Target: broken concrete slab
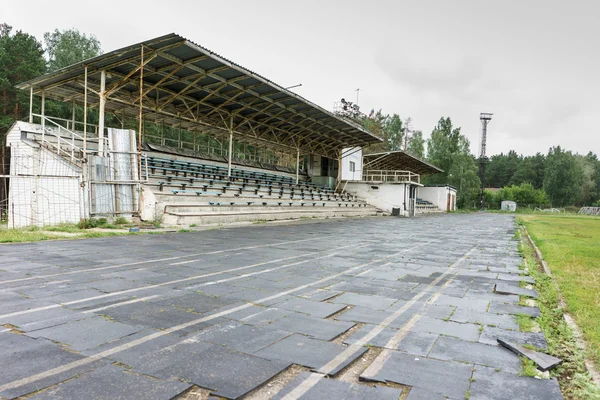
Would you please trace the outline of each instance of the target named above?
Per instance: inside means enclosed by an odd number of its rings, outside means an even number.
[[[507,295],[512,295],[510,294],[516,295],[527,296],[533,298],[539,298],[539,294],[536,290],[530,289],[522,288],[518,286],[504,283],[497,283],[495,286],[495,293]]]
[[[345,304],[334,304],[309,300],[295,297],[288,300],[277,304],[277,308],[303,313],[319,318],[326,318],[346,308]]]
[[[481,367],[476,367],[470,389],[470,400],[492,400],[521,399],[525,398],[529,400],[562,400],[563,398],[558,383],[555,379],[538,379],[502,372],[498,372],[491,368]]]
[[[480,344],[481,343],[498,346],[497,339],[501,339],[523,345],[523,344],[527,344],[543,350],[548,349],[544,333],[512,331],[494,327],[485,326],[479,339]]]
[[[452,399],[446,396],[444,396],[438,393],[433,392],[427,389],[418,387],[412,387],[406,399],[407,400],[460,400],[452,397]]]
[[[293,313],[283,318],[278,319],[269,324],[269,328],[279,330],[305,334],[317,339],[326,340],[331,340],[353,327],[355,324],[351,322],[346,322],[331,320],[321,319],[297,313]]]
[[[127,371],[112,365],[107,365],[50,389],[30,398],[38,400],[73,399],[122,399],[141,400],[150,399],[165,400],[172,399],[190,388],[191,384],[183,382],[161,380]]]
[[[194,383],[199,386],[211,389],[215,395],[231,399],[236,399],[257,388],[290,366],[289,362],[277,360],[270,360],[229,350],[219,346],[215,346],[188,360],[184,363],[176,363],[158,372],[153,376],[162,377],[176,377]]]
[[[306,400],[339,399],[350,400],[362,400],[366,399],[375,400],[398,400],[402,393],[402,390],[393,388],[377,386],[373,387],[325,378],[319,380],[316,384],[297,399]],[[308,372],[301,372],[298,376],[282,389],[272,400],[282,399],[299,385],[313,375]]]
[[[336,298],[331,302],[352,305],[361,306],[378,310],[384,310],[386,309],[398,301],[397,299],[389,298],[377,295],[364,295],[353,293],[344,293],[344,294]]]
[[[491,325],[501,327],[507,329],[518,329],[519,327],[514,316],[510,315],[492,313],[488,312],[481,312],[459,308],[458,307],[449,319],[452,321],[463,323],[476,323],[484,325]]]
[[[441,360],[446,360],[471,363],[498,368],[505,371],[517,373],[521,370],[522,364],[518,357],[516,357],[510,351],[498,346],[492,346],[475,342],[470,342],[462,340],[441,336],[436,342],[428,356],[429,357]]]
[[[82,359],[83,356],[66,350],[48,340],[42,339],[31,339],[30,345],[22,341],[19,343],[25,347],[13,348],[1,356],[3,364],[11,367],[0,369],[0,386],[13,382],[28,378],[35,375]],[[108,360],[100,360],[51,375],[47,377],[32,381],[25,381],[19,386],[0,390],[0,397],[7,398],[13,398],[22,396],[56,384],[73,377],[87,372],[108,364]],[[18,335],[11,333],[4,333],[3,335]]]
[[[463,399],[469,388],[473,365],[449,361],[441,361],[428,358],[405,354],[397,351],[391,351],[387,353],[382,353],[360,377],[362,379],[383,382],[389,381],[405,385],[427,389],[447,397]]]
[[[522,306],[510,304],[504,304],[492,302],[489,309],[489,313],[506,314],[510,314],[514,315],[523,314],[528,315],[534,318],[539,317],[541,313],[538,307],[534,307]]]
[[[443,335],[456,337],[464,340],[477,341],[479,337],[479,325],[468,323],[460,323],[432,318],[424,316],[416,321],[412,330],[416,332],[423,332]]]
[[[72,349],[80,351],[101,345],[102,344],[137,332],[143,329],[143,328],[112,321],[108,321],[103,318],[94,316],[92,317],[42,329],[31,332],[27,335],[37,338],[42,337],[59,342],[68,346]]]
[[[291,332],[270,329],[263,327],[258,327],[244,324],[234,321],[228,321],[213,326],[209,328],[190,335],[186,340],[194,340],[223,345],[232,349],[249,354],[254,353],[292,334]]]
[[[310,338],[302,335],[295,334],[254,353],[254,355],[271,360],[275,359],[303,365],[316,371],[341,354],[348,347],[341,345]],[[346,359],[332,371],[326,371],[330,375],[334,375],[369,349],[362,347]]]
[[[547,371],[559,365],[563,361],[556,357],[543,353],[528,349],[515,343],[509,342],[502,339],[497,339],[498,343],[509,350],[518,355],[526,357],[534,362],[537,366],[539,370],[543,371]]]

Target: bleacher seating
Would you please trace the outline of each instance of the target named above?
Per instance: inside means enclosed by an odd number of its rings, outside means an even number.
[[[417,214],[434,213],[441,212],[441,210],[435,205],[431,202],[417,197],[415,202],[416,204],[416,210],[415,210]]]
[[[268,219],[299,218],[309,216],[377,215],[374,208],[346,193],[337,193],[329,188],[319,186],[305,180],[296,181],[294,176],[234,168],[228,177],[228,167],[210,164],[205,164],[200,161],[176,160],[163,157],[147,156],[147,166],[149,181],[145,186],[152,191],[161,205],[164,216],[172,224],[188,224],[223,219],[225,218],[199,218],[214,215],[244,215],[248,220],[257,219]],[[240,218],[232,218],[236,221],[245,220]]]

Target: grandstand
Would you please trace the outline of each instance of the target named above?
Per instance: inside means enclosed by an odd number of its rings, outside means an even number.
[[[170,34],[113,51],[18,85],[30,95],[30,120],[17,122],[8,132],[7,145],[11,147],[10,188],[8,200],[0,205],[11,226],[43,225],[78,221],[83,218],[124,216],[156,221],[161,219],[165,225],[216,224],[231,222],[300,218],[378,215],[379,210],[359,197],[344,193],[339,186],[344,149],[364,146],[382,140],[353,121],[339,117],[280,86],[176,34]],[[48,99],[72,104],[73,117],[70,121],[46,114],[45,107]],[[34,113],[34,96],[41,97],[41,108]],[[83,122],[74,118],[83,114]]]

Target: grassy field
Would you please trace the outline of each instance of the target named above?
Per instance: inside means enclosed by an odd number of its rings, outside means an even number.
[[[550,268],[552,273],[567,304],[567,310],[575,319],[581,329],[588,344],[589,356],[595,361],[596,365],[600,365],[600,217],[564,214],[560,215],[541,215],[532,214],[519,216],[530,235],[542,253]]]

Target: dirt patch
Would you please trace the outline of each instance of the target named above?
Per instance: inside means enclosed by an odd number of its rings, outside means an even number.
[[[364,323],[356,323],[354,326],[345,332],[333,339],[331,342],[338,344],[343,344],[345,340],[349,337],[355,332],[357,331],[365,325]],[[346,309],[342,310],[340,313],[346,311]]]
[[[199,387],[195,385],[187,391],[174,398],[177,400],[205,400],[209,399],[210,395],[210,390]]]
[[[294,364],[293,365],[270,380],[270,381],[243,397],[244,400],[262,400],[272,398],[287,385],[297,376],[304,371],[311,371],[308,368]],[[188,399],[192,400],[192,398]]]

